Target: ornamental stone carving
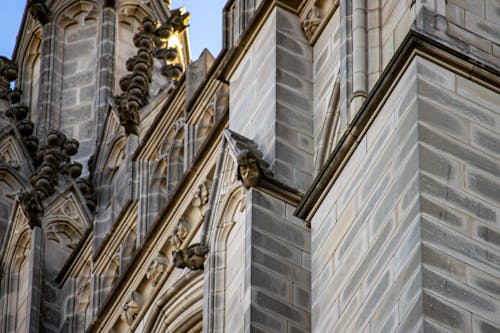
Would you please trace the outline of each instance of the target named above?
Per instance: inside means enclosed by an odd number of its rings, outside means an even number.
[[[182,243],[186,238],[188,234],[188,231],[186,223],[183,219],[181,219],[173,230],[171,235],[169,237],[169,241],[172,246],[176,249],[179,249],[182,245]]]
[[[41,223],[42,217],[44,213],[44,209],[42,205],[42,199],[36,191],[32,190],[26,190],[28,191],[23,191],[18,194],[18,199],[20,203],[22,209],[28,219],[29,224],[32,229],[35,227],[41,227]]]
[[[168,267],[169,263],[168,258],[160,254],[156,258],[152,260],[149,266],[147,271],[146,276],[148,280],[152,281],[153,285],[156,286],[162,276],[166,271]]]
[[[192,202],[191,201],[192,206],[197,207],[201,209],[202,216],[205,216],[206,210],[206,205],[208,202],[209,197],[209,193],[206,182],[203,182],[197,186],[194,192]]]
[[[194,244],[185,249],[173,251],[172,254],[174,263],[177,268],[188,268],[191,270],[198,270],[204,268],[204,262],[207,256],[208,252],[208,246],[201,244]]]
[[[237,159],[238,166],[237,173],[238,178],[242,183],[245,189],[249,189],[250,188],[258,185],[260,181],[262,174],[258,163],[258,159],[252,152],[248,150],[244,150],[238,154]]]
[[[51,15],[50,11],[45,2],[45,0],[29,0],[28,3],[28,9],[31,15],[38,21],[43,25],[47,24],[50,20]]]
[[[302,26],[306,34],[307,38],[311,38],[314,34],[319,26],[321,22],[321,17],[320,12],[317,6],[312,6],[312,7],[307,14],[306,17],[302,23]]]
[[[135,291],[131,293],[131,295],[127,302],[124,304],[122,313],[120,317],[123,320],[130,326],[133,323],[142,307],[144,302],[142,296],[142,295]]]

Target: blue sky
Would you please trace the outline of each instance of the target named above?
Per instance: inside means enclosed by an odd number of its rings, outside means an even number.
[[[172,8],[185,7],[192,15],[189,30],[192,58],[196,60],[204,48],[208,48],[216,57],[220,50],[222,42],[222,10],[227,0],[172,0]],[[22,0],[2,0],[2,9],[0,13],[0,55],[11,57],[26,1]]]

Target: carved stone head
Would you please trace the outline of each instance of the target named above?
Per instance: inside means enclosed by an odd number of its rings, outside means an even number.
[[[259,184],[262,174],[260,168],[258,164],[258,160],[252,152],[248,150],[244,150],[237,156],[238,168],[237,172],[238,174],[238,178],[242,183],[246,190]]]

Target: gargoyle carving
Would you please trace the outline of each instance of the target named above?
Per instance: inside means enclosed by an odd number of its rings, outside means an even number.
[[[42,217],[44,213],[44,209],[42,203],[42,199],[38,193],[33,190],[26,190],[28,191],[23,191],[18,194],[18,199],[21,205],[21,207],[25,214],[28,218],[29,224],[32,229],[35,227],[41,227],[41,223]]]
[[[51,14],[49,9],[45,3],[45,0],[29,0],[28,3],[28,9],[31,15],[38,21],[43,25],[47,24],[50,20]]]
[[[174,263],[177,268],[183,268],[187,267],[192,270],[198,270],[204,268],[204,262],[208,253],[208,248],[206,245],[198,244],[194,244],[185,249],[173,251],[172,254]]]
[[[153,260],[152,261],[149,266],[146,274],[147,280],[148,278],[152,282],[155,287],[157,283],[158,283],[161,277],[167,269],[169,264],[168,259],[168,258],[160,254]]]

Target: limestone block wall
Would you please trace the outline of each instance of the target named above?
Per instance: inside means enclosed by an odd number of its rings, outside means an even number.
[[[312,332],[412,332],[416,330],[435,331],[485,332],[500,328],[500,300],[498,293],[500,282],[498,250],[500,174],[498,123],[500,99],[496,93],[421,58],[416,58],[406,70],[345,168],[312,220]]]
[[[460,0],[438,1],[429,1],[421,0],[422,10],[419,9],[419,17],[417,23],[418,27],[436,36],[447,43],[459,48],[466,52],[483,59],[497,66],[500,66],[500,3],[496,0],[484,0],[466,1]]]
[[[371,128],[361,142],[348,164],[312,220],[312,314],[313,332],[361,332],[366,329],[371,332],[386,331],[382,327],[387,316],[395,308],[401,332],[408,332],[417,325],[415,321],[422,317],[421,301],[419,297],[420,274],[421,258],[419,243],[420,227],[418,216],[418,152],[416,114],[416,65],[413,64],[402,78]]]
[[[468,332],[492,332],[500,330],[500,137],[500,98],[498,94],[465,78],[426,61],[418,60],[418,92],[420,175],[420,202],[422,233],[422,257],[423,307],[426,331],[433,329],[442,330],[446,329]]]
[[[76,17],[75,19],[84,22],[83,25],[77,22],[68,26],[64,32],[63,50],[62,83],[62,87],[60,105],[61,110],[60,119],[60,124],[61,128],[69,137],[76,138],[80,143],[80,147],[78,157],[85,161],[91,154],[94,149],[95,141],[95,121],[97,65],[96,60],[98,55],[97,38],[97,32],[98,24],[95,18],[90,19]]]
[[[245,331],[258,332],[296,332],[301,333],[310,332],[311,324],[310,311],[310,265],[311,261],[310,250],[310,231],[304,226],[303,222],[292,215],[295,207],[277,198],[253,188],[247,201],[247,224],[244,231],[247,257],[245,261],[245,281],[244,292],[250,301],[249,308],[245,309],[245,325]],[[237,315],[241,319],[241,312]]]
[[[298,18],[293,14],[278,7],[272,13],[254,41],[230,80],[230,129],[247,137],[259,144],[259,148],[264,154],[264,159],[270,163],[277,179],[305,191],[312,180],[313,158],[313,128],[312,105],[313,82],[312,63],[312,51],[306,40]]]

